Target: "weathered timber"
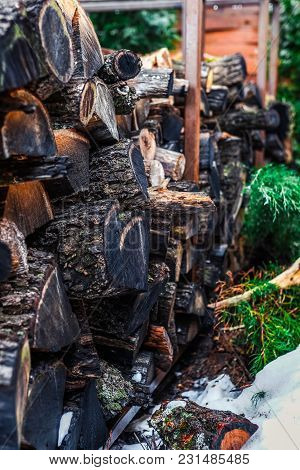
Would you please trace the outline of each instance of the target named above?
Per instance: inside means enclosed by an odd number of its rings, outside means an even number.
[[[53,219],[53,211],[48,197],[40,181],[34,181],[17,184],[13,184],[9,186],[1,212],[1,205],[0,208],[1,216],[15,223],[25,237],[34,232],[38,228],[47,223]]]
[[[144,347],[154,351],[156,363],[156,366],[160,369],[165,371],[169,369],[173,362],[174,352],[173,347],[167,332],[163,326],[154,325],[150,324],[147,335],[144,342]]]
[[[131,114],[134,109],[137,102],[140,99],[134,87],[130,86],[125,82],[119,82],[113,85],[110,85],[109,89],[112,95],[115,108],[116,115],[124,115]]]
[[[150,162],[154,160],[157,146],[156,145],[156,137],[154,132],[153,132],[149,129],[145,127],[140,130],[138,141],[140,150],[145,162]]]
[[[228,160],[235,159],[241,159],[242,143],[242,139],[239,137],[233,136],[229,134],[223,133],[218,137],[218,146],[220,154],[221,160],[225,164]]]
[[[102,67],[98,70],[98,76],[107,84],[113,84],[121,81],[126,81],[134,78],[141,72],[142,62],[138,55],[129,50],[123,49],[114,52],[110,54],[104,56],[104,63]]]
[[[201,85],[202,87],[205,91],[207,93],[209,92],[213,84],[213,71],[210,67],[208,63],[204,62],[202,62],[201,67]]]
[[[140,129],[142,129],[146,120],[148,118],[150,110],[150,99],[140,99],[136,104],[134,112],[136,117],[137,127]]]
[[[142,57],[142,61],[145,67],[150,68],[173,68],[173,60],[172,60],[170,52],[168,48],[164,47],[156,51],[143,56]],[[184,75],[183,73],[183,77],[184,79]]]
[[[49,196],[52,199],[60,198],[77,192],[88,190],[89,184],[89,152],[90,144],[88,139],[81,133],[75,129],[70,129],[55,130],[54,132],[56,145],[57,145],[57,155],[67,157],[67,161],[70,166],[66,175],[58,179],[51,179],[43,182]]]
[[[20,448],[24,410],[26,404],[30,367],[30,351],[27,336],[20,332],[14,333],[7,331],[0,331],[0,410],[1,414],[0,427],[0,446],[2,450],[16,450]]]
[[[242,93],[242,97],[243,101],[247,106],[254,107],[262,109],[263,107],[262,99],[260,91],[258,87],[255,83],[251,82],[247,82],[243,84]]]
[[[136,89],[137,95],[141,98],[146,98],[150,97],[155,98],[163,98],[168,97],[173,94],[174,75],[174,71],[171,69],[142,69],[138,76],[133,79],[128,81],[128,84]]]
[[[198,262],[200,257],[200,251],[199,247],[195,244],[194,244],[192,239],[188,239],[190,240],[187,240],[183,247],[183,251],[181,267],[181,274],[188,274],[192,269]]]
[[[187,211],[182,210],[182,214],[175,214],[173,224],[172,230],[172,234],[173,238],[181,240],[188,240],[193,237],[197,235],[199,231],[199,227],[200,219],[199,215],[194,213],[191,214]]]
[[[130,381],[133,386],[133,393],[132,404],[139,406],[147,406],[150,404],[151,396],[151,383],[155,377],[155,360],[153,351],[142,350],[138,355],[131,369],[125,368],[122,372],[124,377],[125,377]]]
[[[119,218],[119,205],[117,201],[111,200],[102,200],[93,197],[92,202],[74,202],[66,200],[61,202],[59,209],[57,204],[56,217],[54,221],[38,233],[33,241],[34,245],[44,248],[56,254],[67,291],[71,297],[89,300],[97,299],[101,297],[144,290],[145,283],[144,276],[139,280],[136,275],[141,273],[141,266],[130,274],[125,268],[128,256],[135,257],[134,253],[127,249],[131,239],[130,230],[136,231],[140,224],[140,219],[134,220],[127,225],[127,229],[123,231]]]
[[[61,415],[58,443],[59,450],[75,450],[79,449],[86,450],[95,450],[103,447],[108,435],[107,428],[104,418],[101,405],[98,399],[95,380],[90,380],[82,392],[70,392],[65,394],[63,414]]]
[[[256,431],[259,427],[244,417],[228,411],[222,411],[212,410],[208,408],[202,407],[191,401],[183,400],[178,400],[164,403],[159,410],[155,412],[151,419],[151,424],[156,430],[164,442],[168,449],[187,450],[239,450]],[[181,430],[178,432],[173,432],[176,430]]]
[[[34,157],[14,156],[6,160],[0,160],[0,186],[4,186],[17,183],[22,183],[36,181],[47,181],[55,179],[63,179],[68,173],[70,166],[70,164],[67,157],[62,156],[46,157]]]
[[[175,318],[175,313],[174,308],[176,297],[176,290],[177,286],[175,282],[168,282],[165,287],[159,298],[158,305],[157,324],[164,326],[170,338],[173,348],[174,354],[178,353],[178,347],[176,331]]]
[[[183,314],[178,314],[180,315],[176,315],[175,321],[176,325],[176,330],[178,345],[185,346],[195,339],[199,332],[199,317],[195,315],[191,314],[187,315]]]
[[[181,241],[173,238],[168,239],[168,246],[166,254],[165,261],[170,271],[170,281],[177,282],[179,281],[183,252],[183,247]]]
[[[99,195],[99,198],[117,198],[123,208],[143,207],[148,198],[147,187],[147,179],[145,173],[143,158],[137,147],[129,140],[125,139],[114,145],[109,147],[104,147],[98,150],[91,155],[90,164],[90,182],[91,180],[90,189]]]
[[[212,167],[215,160],[214,136],[212,133],[208,132],[201,132],[200,135],[200,141],[199,158],[201,171],[206,170],[211,170]]]
[[[185,168],[185,157],[183,154],[162,148],[157,148],[155,154],[155,159],[159,161],[162,165],[164,169],[165,175],[175,181],[182,180]]]
[[[150,118],[153,119],[159,120],[161,124],[162,135],[164,142],[175,142],[180,140],[182,134],[183,128],[183,119],[180,114],[180,110],[169,104],[161,103],[156,104],[152,103],[150,110]]]
[[[182,181],[173,182],[169,182],[167,189],[169,190],[181,192],[200,192],[200,189],[199,184],[191,181],[182,180]]]
[[[208,98],[207,94],[203,88],[201,88],[201,95],[200,110],[203,114],[204,117],[209,117],[210,115],[210,110]]]
[[[220,86],[212,86],[210,91],[207,95],[208,102],[209,106],[209,110],[215,115],[221,114],[221,113],[225,112],[227,106],[228,100],[228,88],[225,86],[218,85]]]
[[[74,59],[72,42],[65,17],[57,1],[53,0],[48,1],[40,0],[27,0],[25,4],[17,3],[13,1],[1,0],[0,33],[0,59],[1,91],[22,87],[32,81],[49,75],[63,83],[67,83],[74,71]]]
[[[61,362],[49,361],[50,362],[40,361],[32,367],[30,374],[30,379],[28,396],[23,423],[23,436],[26,442],[34,448],[40,450],[53,450],[57,448],[58,436],[60,420],[63,409],[63,402],[65,385],[66,371],[64,366]]]
[[[94,114],[85,130],[92,142],[94,142],[97,148],[99,143],[102,145],[106,142],[114,142],[119,140],[119,135],[116,118],[113,98],[106,84],[99,78],[95,77],[94,82],[96,86],[96,100]]]
[[[21,89],[10,91],[7,97],[11,102],[11,109],[2,116],[0,112],[1,130],[1,135],[0,158],[8,158],[13,155],[36,156],[43,156],[41,157],[54,156],[56,153],[56,147],[49,117],[45,108],[38,98],[37,98],[27,90]]]
[[[101,377],[96,381],[97,393],[99,399],[104,413],[104,416],[107,421],[119,414],[125,406],[129,404],[133,395],[133,385],[127,380],[126,380],[118,369],[105,361],[101,360],[103,373]]]
[[[0,299],[1,304],[0,327],[16,332],[27,331],[31,348],[38,351],[49,352],[56,352],[69,345],[75,340],[79,333],[78,321],[73,313],[68,299],[65,292],[60,273],[52,255],[35,250],[28,250],[28,273],[21,274],[17,277],[2,284]]]
[[[183,96],[183,97],[188,93],[189,85],[189,81],[185,79],[174,78],[172,93],[172,95],[177,96]]]
[[[252,132],[251,130],[251,141],[253,150],[257,150],[260,151],[264,150],[265,146],[265,140],[264,136],[262,132],[257,130],[253,130]]]
[[[205,313],[205,308],[206,302],[205,295],[201,286],[196,283],[183,284],[181,282],[177,287],[176,296],[175,309],[175,313],[193,314],[199,316],[203,316]]]
[[[279,115],[276,110],[259,110],[256,112],[248,112],[240,110],[228,112],[224,118],[222,115],[219,119],[219,122],[221,129],[227,132],[235,134],[236,132],[240,133],[244,130],[270,130],[275,129],[279,126],[280,120]]]
[[[234,85],[243,83],[247,75],[247,71],[245,59],[241,54],[237,53],[232,55],[225,56],[220,59],[210,61],[208,64],[209,69],[213,71],[213,85],[221,85],[225,86],[230,87]]]
[[[121,296],[117,298],[106,299],[102,299],[91,314],[90,322],[92,331],[95,336],[103,334],[108,334],[125,339],[139,328],[149,319],[150,312],[153,306],[157,301],[159,296],[168,280],[169,271],[167,267],[164,263],[159,263],[152,261],[149,267],[149,286],[146,292],[135,295],[131,295]]]
[[[28,272],[27,254],[27,250],[24,235],[20,231],[14,222],[12,222],[6,219],[2,219],[0,222],[0,238],[1,244],[5,246],[9,254],[10,264],[9,275],[19,275]],[[2,266],[2,258],[1,260],[1,268]]]

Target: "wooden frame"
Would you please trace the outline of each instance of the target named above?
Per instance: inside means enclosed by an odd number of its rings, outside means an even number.
[[[268,75],[268,91],[271,96],[275,97],[277,92],[278,78],[278,70],[279,52],[280,30],[280,6],[279,2],[273,2],[273,10],[271,22],[271,38],[269,66]]]

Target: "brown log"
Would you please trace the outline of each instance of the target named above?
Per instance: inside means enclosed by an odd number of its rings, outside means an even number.
[[[0,430],[0,445],[2,450],[15,450],[20,449],[24,411],[27,399],[27,392],[29,380],[30,364],[30,353],[28,339],[22,332],[14,333],[7,331],[0,331],[0,407],[1,411]]]
[[[28,273],[21,274],[17,277],[2,284],[0,298],[1,306],[0,323],[1,327],[16,332],[20,331],[27,332],[31,348],[38,351],[51,352],[56,352],[73,342],[79,333],[79,327],[75,316],[72,311],[70,304],[65,292],[60,273],[52,255],[35,250],[30,250],[28,254]]]
[[[174,78],[174,71],[171,69],[143,69],[136,78],[128,81],[128,84],[136,89],[137,95],[141,98],[146,98],[150,97],[155,98],[163,98],[168,97],[172,94],[173,90]]]
[[[228,411],[220,411],[202,407],[191,401],[183,400],[178,400],[171,402],[165,402],[158,411],[155,412],[151,419],[151,424],[160,435],[168,449],[177,450],[239,450],[257,430],[258,426],[252,423],[244,417]]]
[[[154,350],[155,354],[156,364],[158,368],[165,371],[169,369],[172,364],[174,355],[173,347],[169,337],[164,327],[155,325],[149,325],[148,333],[143,345],[147,348]]]
[[[1,0],[0,35],[0,57],[1,91],[22,87],[32,81],[50,75],[62,83],[67,83],[74,71],[74,59],[72,43],[66,19],[57,0],[46,1],[42,0],[29,0],[24,4]]]
[[[129,50],[123,49],[104,56],[104,63],[98,72],[98,76],[107,84],[113,84],[119,82],[126,81],[135,77],[139,74],[142,66],[142,62],[138,55]]]
[[[41,183],[37,181],[11,185],[9,186],[5,200],[2,215],[5,218],[15,223],[25,237],[33,233],[38,228],[47,223],[53,219],[53,213],[51,205],[47,195]]]
[[[138,141],[140,150],[145,162],[150,162],[155,159],[156,147],[156,137],[154,132],[153,132],[149,129],[145,127],[143,128],[142,128],[140,132]]]
[[[230,87],[234,85],[243,83],[247,75],[247,71],[245,59],[241,54],[237,53],[232,55],[225,56],[220,59],[210,61],[208,64],[209,68],[213,71],[213,85],[221,85]]]
[[[27,250],[24,235],[20,231],[14,222],[12,222],[6,219],[2,219],[0,222],[0,238],[1,244],[6,247],[10,255],[11,265],[9,275],[19,275],[28,272],[27,254]]]
[[[0,158],[8,158],[13,155],[36,156],[43,156],[41,157],[54,156],[56,153],[56,149],[53,132],[52,131],[48,114],[42,103],[33,95],[27,90],[20,89],[11,91],[3,98],[4,102],[4,107],[9,99],[10,104],[8,112],[3,115],[0,112],[1,122],[1,147]]]
[[[142,56],[142,61],[145,68],[173,68],[173,63],[170,52],[167,48],[162,48],[158,50],[149,54]]]
[[[159,161],[162,165],[165,171],[165,175],[175,181],[182,180],[185,168],[185,161],[186,163],[185,157],[183,154],[162,148],[157,148],[155,154],[155,159]]]
[[[279,126],[280,122],[279,115],[276,110],[271,110],[267,111],[263,110],[259,110],[256,112],[246,112],[242,110],[232,111],[226,114],[226,117],[220,117],[219,122],[221,129],[227,132],[235,134],[237,132],[239,133],[244,130],[253,130],[257,129],[262,130],[270,130],[275,129]]]

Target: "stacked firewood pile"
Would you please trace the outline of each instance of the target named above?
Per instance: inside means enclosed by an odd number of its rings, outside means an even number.
[[[0,115],[1,121],[0,172],[0,443],[2,448],[69,449],[95,449],[107,445],[108,430],[126,406],[148,404],[157,371],[168,371],[180,353],[195,336],[212,325],[212,312],[207,306],[205,289],[212,287],[222,274],[225,255],[233,237],[233,229],[240,207],[245,164],[252,164],[253,132],[259,129],[275,129],[279,120],[277,111],[242,110],[239,87],[245,76],[243,68],[238,81],[230,82],[232,73],[225,59],[216,69],[212,85],[203,77],[205,105],[200,151],[200,182],[182,181],[185,168],[183,141],[184,96],[189,84],[174,69],[166,50],[145,58],[143,69],[141,59],[130,51],[103,51],[89,19],[76,0],[26,0],[22,3],[0,0]],[[224,112],[229,94],[236,102],[229,114]]]

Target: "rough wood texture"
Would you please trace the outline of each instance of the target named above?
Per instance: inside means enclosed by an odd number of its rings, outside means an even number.
[[[215,115],[221,114],[222,113],[226,111],[228,100],[228,88],[225,86],[218,85],[220,86],[212,86],[209,93],[207,93],[207,97],[210,111]]]
[[[30,351],[27,336],[20,332],[15,334],[1,331],[0,334],[0,408],[1,412],[0,429],[0,445],[2,450],[16,450],[20,448],[22,431],[22,425],[25,405],[26,405],[30,366]]]
[[[139,134],[138,141],[139,147],[142,155],[146,163],[153,161],[155,157],[156,149],[156,137],[154,132],[153,132],[149,129],[145,127],[143,128],[142,128]]]
[[[129,50],[123,49],[104,56],[104,63],[98,72],[98,76],[107,84],[113,84],[122,81],[126,81],[135,77],[141,72],[142,62],[138,55]]]
[[[175,312],[177,313],[194,314],[202,317],[205,313],[205,298],[204,293],[200,285],[196,283],[190,283],[188,284],[178,284],[176,293]]]
[[[172,94],[173,90],[174,78],[174,71],[171,69],[142,69],[138,76],[134,79],[127,82],[136,89],[137,95],[141,98],[146,98],[150,97],[155,98],[163,98],[168,97]]]
[[[1,305],[0,324],[2,328],[17,332],[21,330],[28,333],[31,348],[38,351],[51,352],[56,352],[71,344],[79,334],[79,326],[66,295],[60,274],[52,255],[35,250],[30,250],[28,254],[28,272],[2,284],[0,297]]]
[[[205,450],[209,449],[218,450],[239,450],[256,431],[259,427],[242,416],[226,411],[218,411],[199,406],[191,401],[181,400],[170,402],[166,402],[161,407],[151,418],[151,424],[160,435],[168,449],[183,450]]]
[[[47,362],[42,362],[35,364],[31,370],[28,397],[23,424],[23,436],[27,444],[35,449],[42,450],[53,450],[57,448],[59,426],[61,416],[63,409],[63,402],[65,385],[66,371],[64,365],[60,362],[51,361]]]
[[[180,277],[181,267],[183,252],[183,247],[181,241],[173,238],[170,238],[168,242],[168,246],[165,261],[167,265],[170,270],[170,280],[173,281],[178,282]]]
[[[165,149],[161,148],[157,148],[155,154],[155,159],[159,161],[162,165],[164,169],[165,175],[175,181],[182,180],[185,168],[186,160],[184,155],[180,153]]]
[[[4,107],[9,104],[9,109],[3,116],[0,111],[1,133],[1,153],[0,158],[8,158],[13,155],[32,156],[43,156],[41,157],[54,156],[56,153],[56,147],[52,130],[48,114],[42,103],[32,94],[29,91],[22,89],[11,91],[3,97],[4,103]]]
[[[176,315],[175,321],[176,323],[176,330],[178,345],[185,346],[195,339],[199,332],[199,317],[192,314],[187,315],[184,314],[180,315]]]
[[[137,93],[135,88],[131,86],[124,82],[120,82],[110,86],[109,88],[112,95],[115,108],[116,115],[124,115],[131,114],[135,108],[136,103],[140,99]]]
[[[12,268],[12,264],[11,253],[9,248],[6,244],[1,241],[0,242],[0,281],[2,281],[6,280],[9,276],[11,272]]]
[[[147,189],[147,181],[142,157],[139,151],[131,141],[125,139],[114,145],[109,147],[104,147],[95,152],[91,156],[90,165],[91,175],[90,173],[91,184],[90,186],[91,190],[98,194],[99,198],[117,198],[123,208],[143,207],[148,198]]]
[[[155,351],[156,366],[162,370],[168,370],[171,365],[173,361],[174,353],[172,344],[168,335],[164,327],[156,325],[149,325],[148,333],[143,346]]]
[[[0,222],[0,240],[2,245],[4,245],[9,253],[10,262],[10,266],[9,275],[19,275],[28,272],[27,249],[24,236],[20,231],[14,222],[12,222],[6,219],[2,219]],[[2,267],[2,261],[1,264]]]
[[[175,282],[168,282],[165,287],[159,298],[158,305],[157,324],[164,326],[170,338],[173,348],[174,354],[178,353],[178,345],[176,332],[175,317],[175,313],[174,308],[176,297],[176,290],[177,286]]]
[[[49,196],[52,200],[58,198],[82,191],[88,190],[89,184],[89,154],[90,144],[88,139],[81,133],[74,129],[64,129],[54,131],[56,146],[57,144],[57,154],[61,156],[66,156],[69,167],[66,175],[61,178],[48,180],[43,182]]]
[[[41,183],[37,181],[35,182],[29,182],[12,185],[9,186],[5,200],[3,211],[1,215],[5,218],[15,223],[25,237],[34,232],[38,228],[50,221],[53,217],[53,214],[49,199]]]
[[[209,67],[213,72],[213,85],[221,85],[229,87],[233,85],[243,83],[247,75],[247,71],[245,59],[241,54],[237,53],[237,54],[221,57],[223,58],[213,61],[209,62]]]
[[[27,0],[25,4],[12,1],[1,0],[0,33],[0,61],[1,91],[16,88],[22,87],[32,81],[49,75],[63,83],[68,82],[74,71],[74,59],[72,43],[65,17],[56,0],[47,1],[41,0]]]
[[[244,130],[256,130],[254,129],[269,130],[276,129],[280,123],[280,119],[278,113],[274,110],[264,111],[266,110],[259,110],[256,112],[248,112],[237,110],[239,111],[232,111],[226,114],[226,117],[220,117],[219,122],[221,129],[227,132],[235,134],[237,132],[239,133]]]

